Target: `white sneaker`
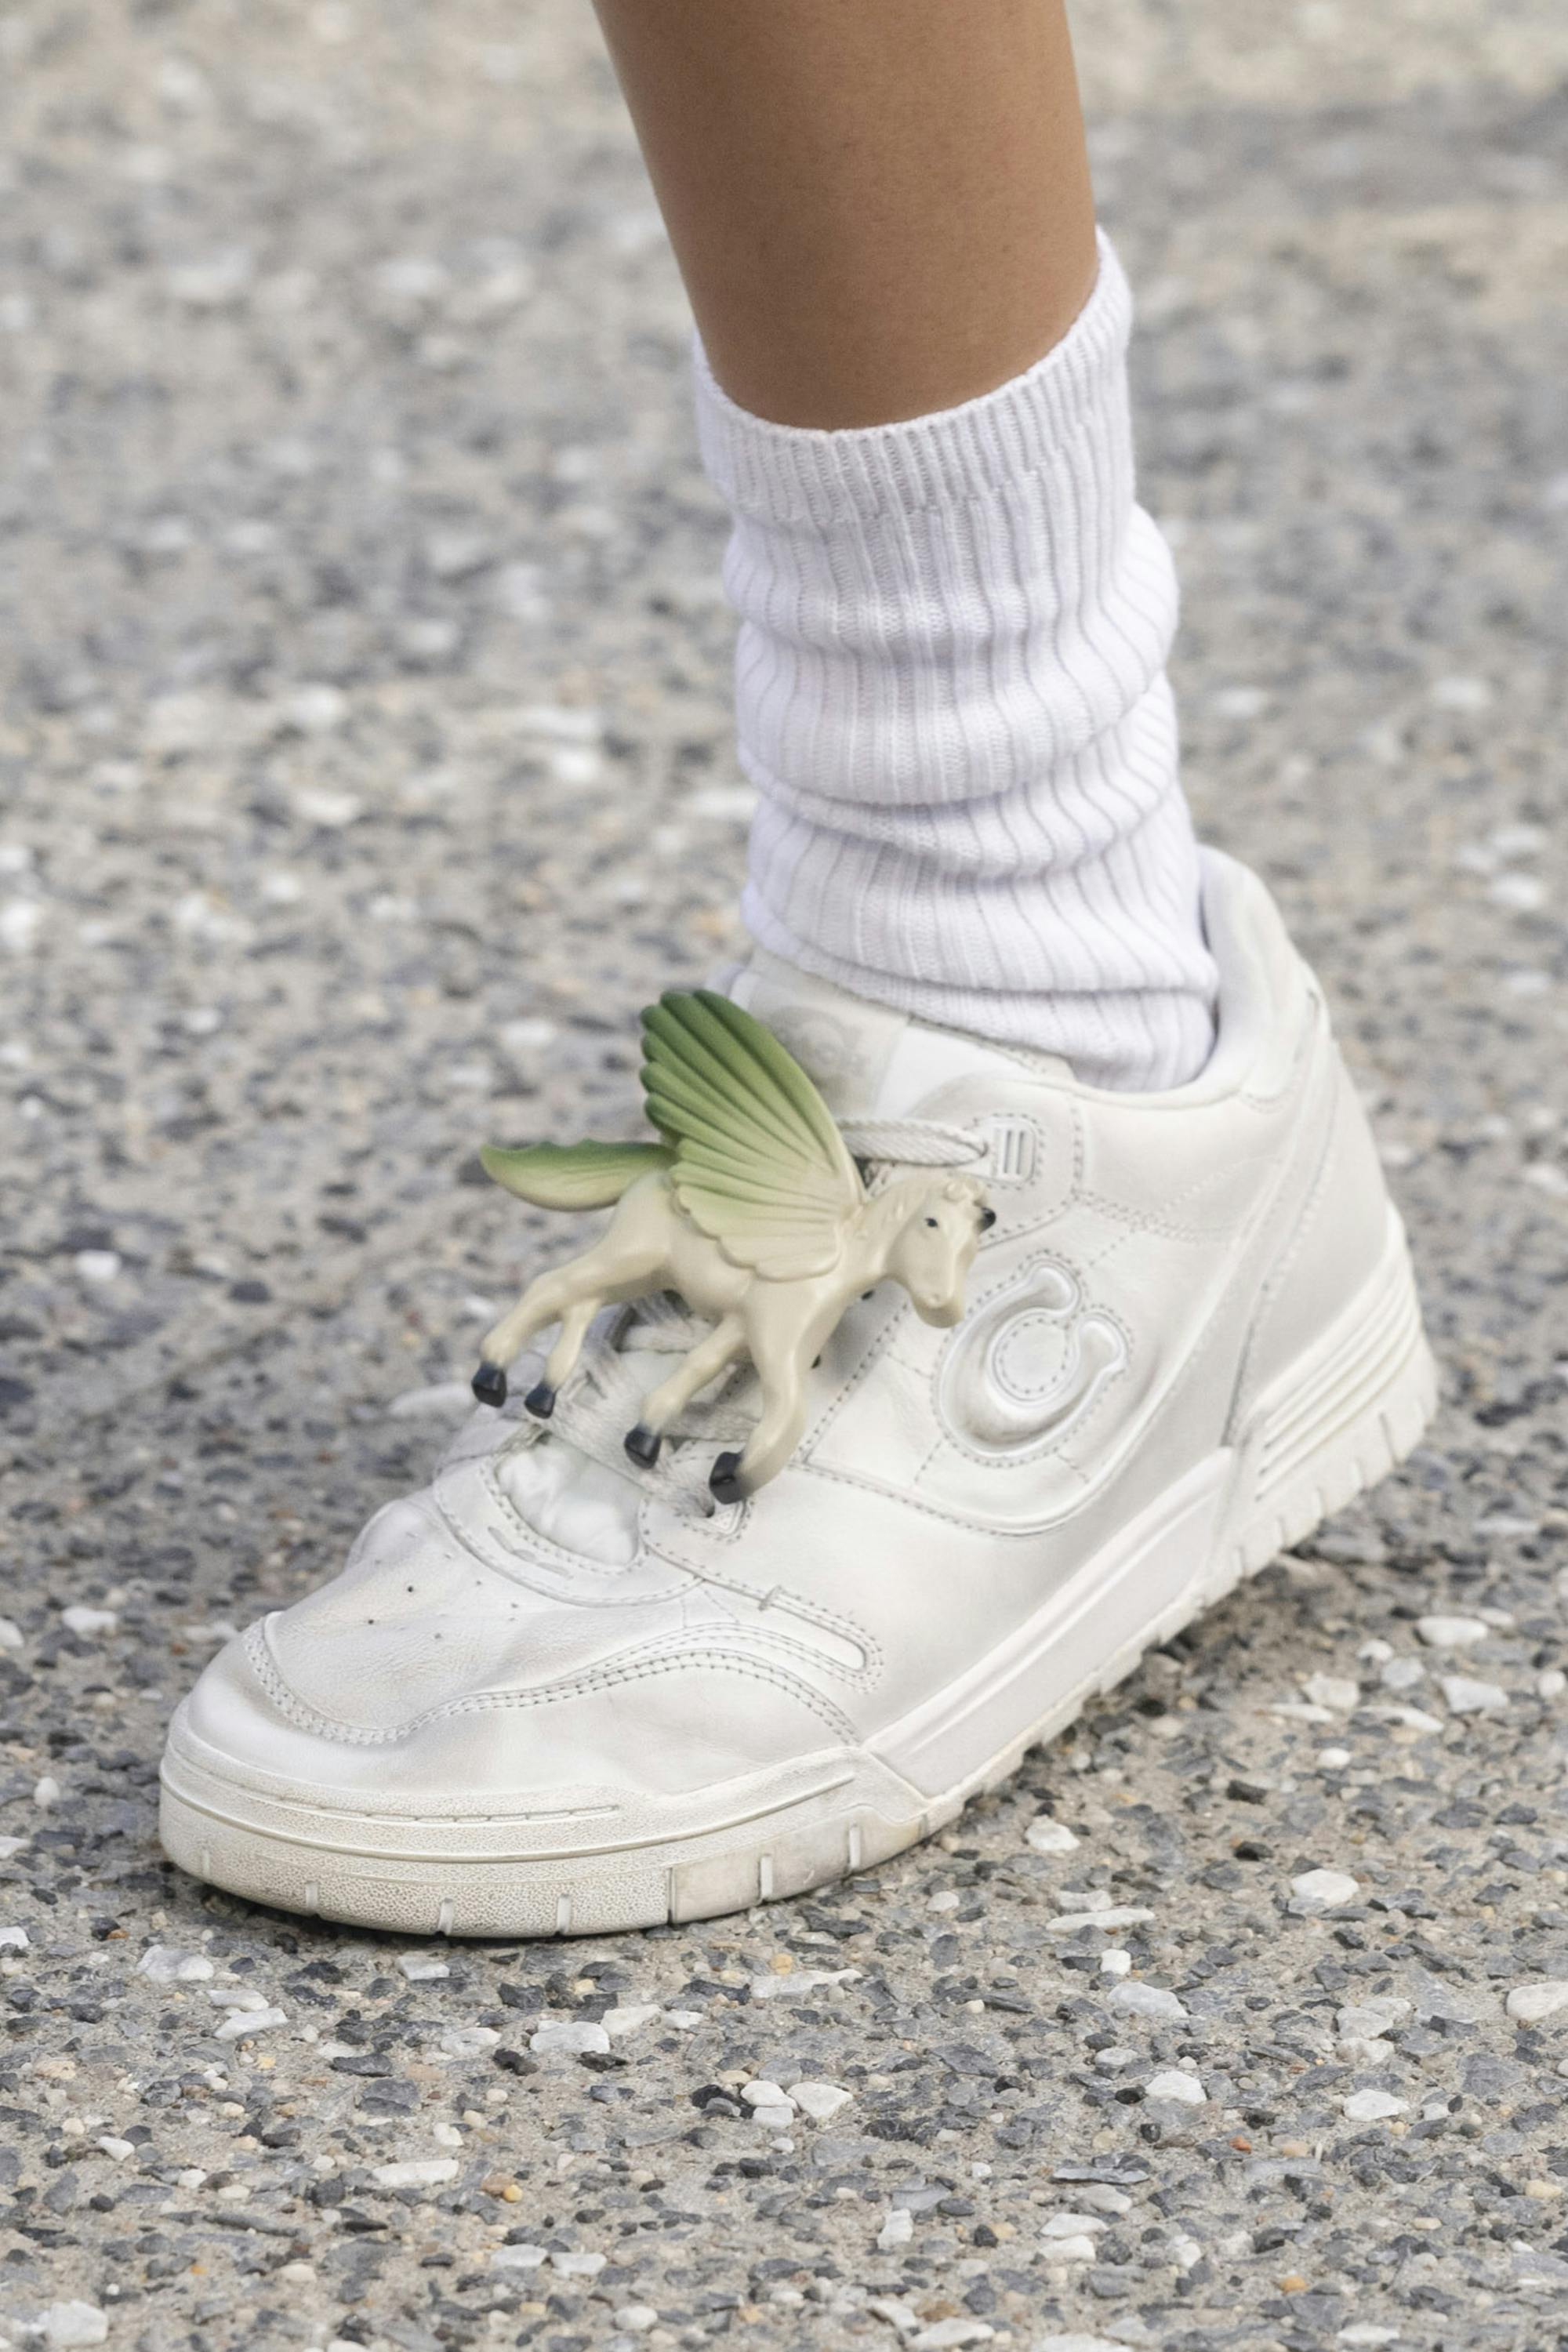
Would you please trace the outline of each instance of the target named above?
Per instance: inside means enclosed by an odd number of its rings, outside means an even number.
[[[1258,880],[1217,855],[1205,865],[1205,923],[1223,978],[1217,1050],[1201,1076],[1178,1091],[1139,1097],[1085,1089],[1063,1066],[921,1025],[759,958],[734,989],[812,1071],[837,1114],[907,1122],[911,1155],[923,1120],[972,1135],[997,1223],[982,1245],[958,1328],[930,1328],[889,1284],[852,1307],[814,1372],[813,1415],[795,1459],[749,1503],[716,1509],[705,1490],[727,1411],[641,1475],[622,1452],[625,1397],[640,1393],[659,1328],[625,1309],[544,1430],[520,1412],[477,1412],[425,1492],[380,1511],[332,1583],[228,1644],[174,1716],[163,1768],[163,1843],[184,1868],[256,1900],[393,1929],[507,1936],[619,1929],[728,1913],[859,1870],[932,1833],[1208,1604],[1385,1473],[1418,1439],[1435,1394],[1405,1239],[1315,985]]]

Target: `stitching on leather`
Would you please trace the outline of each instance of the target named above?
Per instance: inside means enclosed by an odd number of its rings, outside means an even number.
[[[920,1465],[915,1477],[922,1476],[944,1442],[966,1461],[991,1471],[1034,1464],[1058,1446],[1066,1434],[1077,1438],[1094,1420],[1100,1409],[1131,1369],[1138,1351],[1133,1333],[1119,1312],[1087,1297],[1087,1270],[1064,1251],[1055,1250],[1024,1261],[974,1303],[974,1313],[1021,1283],[1031,1269],[1049,1265],[1066,1269],[1075,1281],[1083,1311],[1100,1316],[1118,1330],[1126,1351],[1124,1362],[1109,1380],[1100,1382],[1099,1392],[1066,1432],[1054,1437],[1047,1433],[1031,1445],[1000,1455],[973,1447],[952,1426],[940,1406],[940,1387],[948,1350],[944,1349],[933,1367],[929,1386],[931,1414],[942,1433],[937,1444]],[[949,1345],[955,1344],[962,1334],[962,1326]]]
[[[601,1579],[622,1578],[637,1564],[636,1559],[613,1568],[570,1552],[531,1526],[500,1482],[493,1454],[478,1465],[479,1477],[508,1525],[516,1532],[528,1549],[535,1549],[570,1563],[574,1575],[585,1570],[591,1575]]]
[[[808,1462],[816,1444],[824,1438],[863,1383],[889,1354],[900,1335],[908,1329],[913,1319],[913,1307],[906,1297],[895,1305],[882,1328],[868,1343],[861,1360],[835,1395],[831,1397],[803,1436],[795,1459],[800,1463]]]
[[[1101,1253],[1092,1259],[1083,1260],[1058,1246],[1044,1250],[1016,1261],[1008,1274],[999,1275],[993,1286],[977,1296],[965,1314],[964,1322],[1014,1286],[1019,1286],[1029,1272],[1049,1265],[1066,1270],[1073,1278],[1081,1295],[1085,1291],[1089,1271],[1100,1262]],[[958,1326],[948,1339],[931,1375],[934,1381],[949,1349],[963,1337],[963,1325]],[[1111,1312],[1085,1297],[1084,1307],[1107,1314],[1109,1319],[1117,1319]],[[1116,1246],[1127,1236],[1117,1236]]]
[[[637,1658],[532,1690],[474,1694],[430,1709],[402,1725],[385,1729],[352,1726],[326,1717],[297,1697],[283,1681],[264,1643],[263,1627],[253,1627],[247,1638],[247,1654],[268,1697],[295,1727],[318,1736],[353,1746],[391,1746],[408,1739],[429,1726],[475,1714],[523,1710],[584,1696],[689,1668],[717,1667],[780,1689],[818,1716],[840,1738],[854,1745],[858,1737],[849,1717],[828,1699],[784,1670],[723,1650]]]
[[[462,1523],[445,1497],[445,1477],[439,1475],[428,1492],[447,1536],[462,1550],[476,1558],[497,1573],[549,1601],[563,1598],[558,1580],[565,1581],[565,1571],[545,1559],[519,1559],[506,1555],[483,1527],[470,1528]],[[461,1465],[474,1472],[500,1508],[506,1509],[505,1496],[495,1485],[493,1463],[488,1460]],[[531,1567],[536,1572],[531,1576],[526,1572]]]
[[[952,1450],[978,1466],[994,1471],[1033,1465],[1051,1453],[1059,1450],[1068,1437],[1077,1440],[1089,1431],[1109,1400],[1131,1371],[1137,1351],[1131,1330],[1116,1311],[1097,1303],[1091,1308],[1086,1300],[1084,1312],[1091,1312],[1114,1327],[1121,1338],[1126,1353],[1122,1364],[1098,1384],[1098,1391],[1060,1433],[1048,1433],[1029,1444],[1000,1453],[981,1451],[964,1441],[937,1411],[933,1380],[933,1411]]]
[[[1005,1540],[1037,1540],[1041,1533],[1054,1527],[1062,1514],[1023,1528],[1001,1527],[957,1509],[942,1509],[921,1499],[918,1494],[907,1488],[892,1489],[873,1487],[861,1478],[824,1465],[813,1464],[802,1466],[805,1473],[858,1493],[895,1493],[900,1503],[948,1528],[957,1527]]]
[[[1083,1261],[1084,1274],[1101,1272],[1143,1229],[1135,1223],[1128,1222],[1105,1236],[1093,1254]],[[1239,1219],[1229,1237],[1245,1244],[1251,1228],[1267,1219],[1268,1202],[1256,1202],[1247,1215]],[[1214,1244],[1215,1234],[1195,1234],[1177,1229],[1160,1234],[1160,1237],[1194,1248]]]
[[[945,1423],[942,1423],[932,1443],[917,1465],[911,1484],[917,1488],[945,1449],[951,1444],[958,1451],[957,1442],[950,1439]]]
[[[363,1746],[384,1745],[403,1735],[342,1724],[321,1715],[296,1697],[279,1674],[266,1645],[262,1625],[250,1627],[245,1637],[246,1655],[265,1693],[278,1711],[296,1727],[315,1735],[329,1737],[347,1744]]]
[[[896,1335],[912,1317],[912,1308],[905,1302],[896,1307],[888,1321],[868,1345],[861,1360],[835,1396],[830,1399],[816,1420],[803,1437],[797,1458],[808,1461],[816,1444],[826,1436],[859,1388],[879,1364]]]
[[[1181,1243],[1206,1243],[1234,1232],[1234,1221],[1223,1221],[1210,1227],[1183,1223],[1154,1212],[1131,1209],[1103,1195],[1085,1194],[1081,1204],[1121,1225],[1123,1234],[1141,1233]]]
[[[871,1631],[851,1617],[828,1610],[791,1586],[776,1581],[767,1587],[721,1576],[710,1580],[721,1589],[751,1600],[763,1614],[773,1593],[783,1595],[778,1604],[860,1648],[868,1660],[865,1669],[852,1668],[811,1651],[807,1645],[792,1643],[801,1655],[854,1683],[868,1685],[880,1676],[885,1654]],[[770,1634],[766,1638],[790,1643],[790,1636]]]
[[[761,1625],[735,1624],[731,1631],[738,1639],[754,1641],[796,1658],[805,1668],[829,1672],[855,1686],[867,1687],[870,1678],[864,1668],[853,1668],[824,1655],[793,1635]],[[684,1631],[649,1637],[637,1651],[637,1657],[669,1656],[679,1664],[700,1654],[703,1636]]]
[[[619,1608],[679,1598],[681,1585],[668,1585],[650,1592],[641,1587],[632,1593],[611,1589],[601,1593],[568,1589],[586,1563],[537,1536],[496,1483],[492,1464],[479,1465],[479,1475],[494,1501],[524,1535],[531,1546],[543,1544],[572,1569],[553,1570],[551,1561],[521,1559],[503,1553],[485,1528],[461,1526],[444,1498],[439,1481],[428,1490],[433,1507],[439,1515],[442,1528],[458,1546],[505,1578],[543,1599],[585,1608]],[[637,1565],[635,1561],[619,1570],[588,1568],[590,1572],[619,1582]],[[560,1580],[547,1582],[524,1572],[531,1565]]]
[[[851,1617],[834,1612],[776,1578],[767,1585],[724,1574],[704,1563],[691,1565],[689,1572],[715,1589],[736,1596],[762,1609],[774,1591],[784,1596],[781,1604],[822,1628],[855,1644],[864,1652],[868,1662],[865,1669],[854,1669],[827,1659],[801,1644],[801,1654],[849,1681],[868,1687],[881,1677],[886,1654],[870,1629]],[[678,1556],[652,1543],[656,1557],[671,1559],[678,1568],[688,1565]],[[768,1636],[784,1641],[788,1636]]]
[[[984,1116],[993,1129],[1009,1125],[1028,1129],[1035,1139],[1036,1155],[1033,1168],[1026,1176],[1004,1175],[988,1165],[983,1172],[984,1182],[1025,1189],[1039,1182],[1041,1171],[1047,1166],[1047,1156],[1051,1132],[1042,1119],[1026,1111],[1009,1108]],[[994,1137],[987,1148],[988,1158],[994,1158]]]
[[[1086,1192],[1080,1195],[1079,1203],[1119,1223],[1127,1230],[1150,1233],[1177,1240],[1207,1242],[1235,1230],[1235,1215],[1218,1214],[1215,1223],[1207,1224],[1179,1221],[1165,1210],[1156,1211],[1134,1208],[1102,1192]],[[1267,1167],[1276,1152],[1267,1148],[1250,1154],[1245,1161],[1230,1163],[1253,1168],[1260,1164]],[[1170,1196],[1170,1204],[1174,1206],[1207,1184],[1208,1179],[1196,1179],[1186,1189]]]

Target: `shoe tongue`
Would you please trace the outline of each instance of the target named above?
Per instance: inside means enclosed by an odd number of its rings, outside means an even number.
[[[908,1015],[851,995],[829,982],[803,972],[760,949],[731,980],[727,993],[770,1028],[807,1073],[837,1118],[866,1117],[881,1110],[887,1078],[910,1024]]]
[[[940,1111],[942,1098],[952,1086],[1016,1074],[1020,1057],[1033,1068],[1067,1068],[1036,1054],[1024,1056],[858,997],[758,949],[729,982],[727,994],[772,1029],[816,1085],[837,1118],[894,1118]]]

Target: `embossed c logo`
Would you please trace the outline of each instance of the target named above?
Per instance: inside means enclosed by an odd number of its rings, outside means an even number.
[[[1049,1262],[1030,1266],[964,1323],[948,1347],[938,1380],[938,1407],[956,1439],[973,1449],[997,1455],[1020,1454],[1060,1438],[1089,1407],[1127,1361],[1127,1345],[1119,1328],[1105,1315],[1085,1307],[1079,1285],[1066,1268]]]

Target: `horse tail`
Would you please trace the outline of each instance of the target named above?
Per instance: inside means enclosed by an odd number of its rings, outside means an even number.
[[[582,1211],[616,1202],[637,1179],[671,1167],[675,1154],[661,1144],[587,1142],[569,1147],[543,1144],[517,1149],[483,1146],[479,1157],[486,1172],[507,1190],[537,1206]]]

